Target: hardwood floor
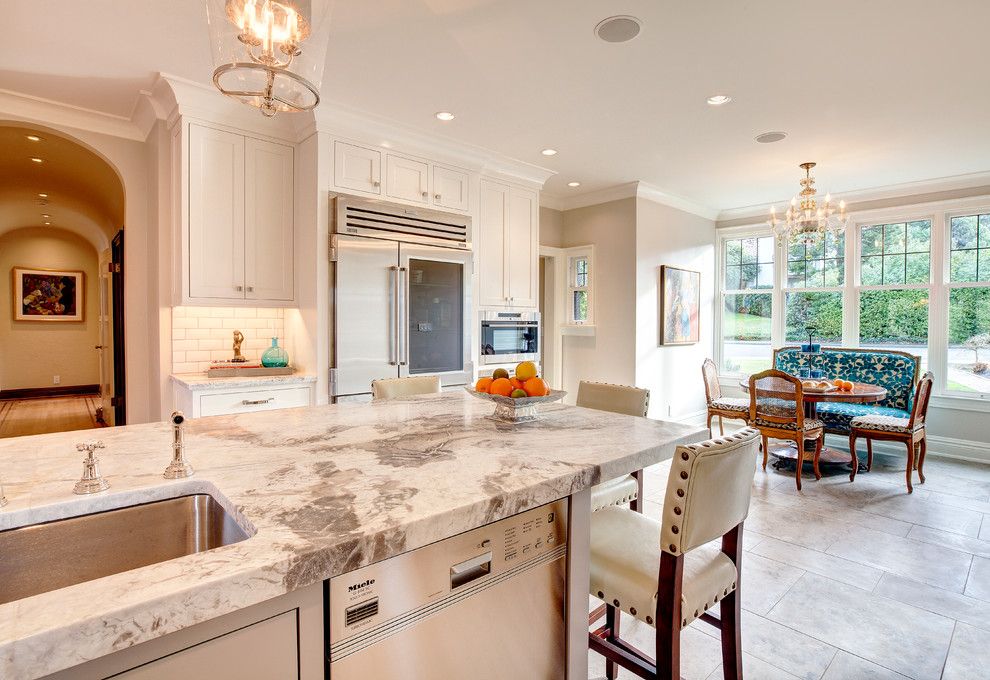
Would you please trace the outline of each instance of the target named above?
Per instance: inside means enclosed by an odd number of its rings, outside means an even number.
[[[903,460],[879,455],[871,473],[862,472],[850,483],[847,472],[805,480],[803,491],[796,491],[792,473],[756,470],[750,513],[745,525],[742,565],[742,635],[746,680],[856,680],[868,678],[886,680],[964,680],[987,677],[987,651],[990,647],[990,466],[929,456],[925,484],[915,484],[913,495],[906,494]],[[722,677],[720,649],[715,630],[704,624],[691,624],[682,634],[682,676],[687,680],[717,680]],[[658,519],[660,515],[670,462],[645,470],[645,514]],[[652,628],[625,615],[624,636],[648,651],[655,635]],[[590,678],[603,678],[605,668],[600,656],[590,654]],[[634,677],[623,671],[621,680]]]
[[[56,432],[79,430],[101,427],[96,418],[96,410],[99,404],[97,396],[68,396],[52,398],[13,400],[0,401],[0,438]]]

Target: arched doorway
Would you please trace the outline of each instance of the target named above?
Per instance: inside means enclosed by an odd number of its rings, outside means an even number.
[[[0,437],[125,423],[124,407],[123,266],[124,189],[116,170],[92,149],[62,133],[23,123],[0,122],[0,299]]]

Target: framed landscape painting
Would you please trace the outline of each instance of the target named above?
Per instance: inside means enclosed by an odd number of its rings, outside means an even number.
[[[660,345],[685,345],[700,342],[699,314],[700,310],[700,273],[663,265],[660,269]]]
[[[79,322],[84,320],[84,272],[21,268],[16,266],[12,271],[13,277],[13,312],[15,321],[63,322]]]

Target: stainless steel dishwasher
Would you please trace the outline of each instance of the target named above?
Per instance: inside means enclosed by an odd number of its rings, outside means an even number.
[[[508,679],[557,680],[565,677],[565,609],[567,502],[566,498],[329,580],[328,649],[331,680],[500,680]]]

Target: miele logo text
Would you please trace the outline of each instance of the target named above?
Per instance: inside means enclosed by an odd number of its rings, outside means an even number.
[[[376,581],[374,579],[370,579],[363,582],[348,586],[348,591],[355,591],[365,587],[373,585]]]

